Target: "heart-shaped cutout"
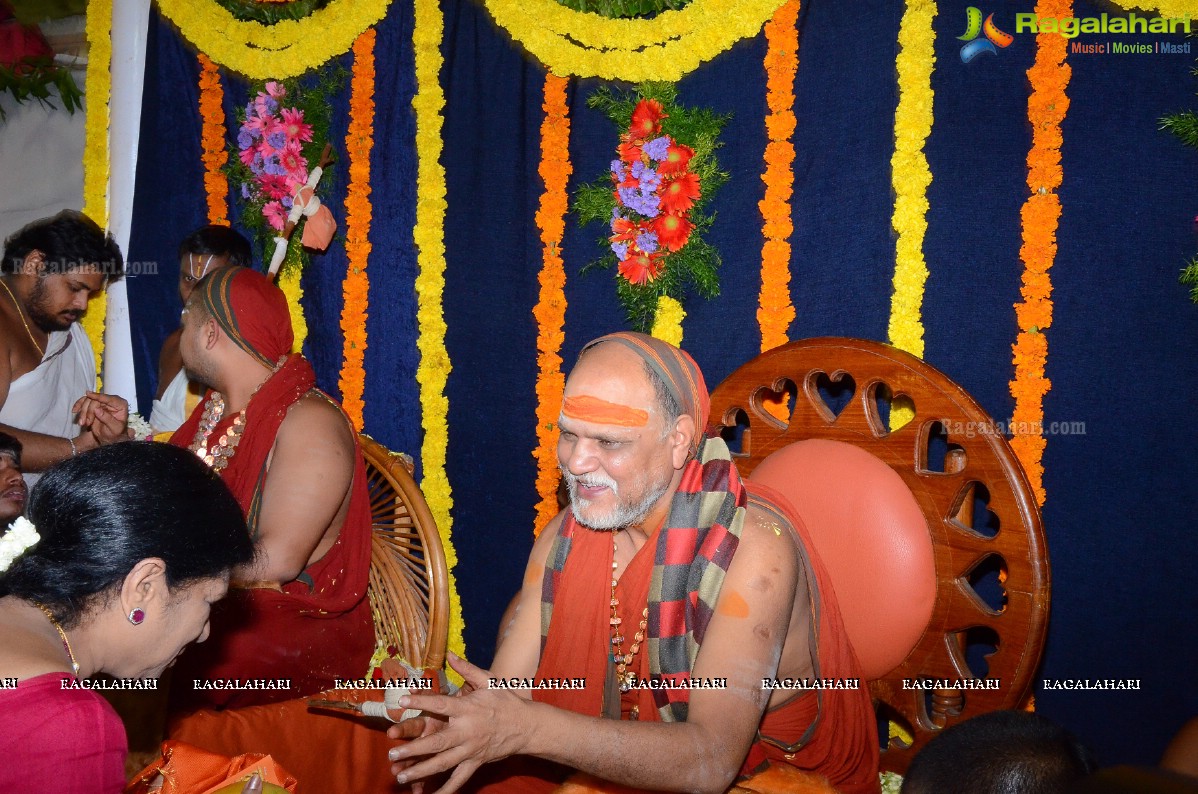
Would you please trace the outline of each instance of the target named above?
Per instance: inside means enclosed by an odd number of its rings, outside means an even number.
[[[822,371],[812,372],[809,376],[809,393],[813,399],[816,409],[829,424],[834,423],[851,402],[856,392],[856,384],[851,375],[842,370],[830,375]]]

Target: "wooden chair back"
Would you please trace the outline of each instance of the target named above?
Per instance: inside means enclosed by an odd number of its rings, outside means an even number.
[[[402,456],[391,452],[368,436],[360,433],[359,440],[366,465],[373,525],[372,553],[368,589],[377,641],[381,647],[395,647],[399,657],[416,667],[441,668],[446,658],[449,618],[448,573],[442,541],[430,511]]]
[[[748,478],[770,455],[797,442],[819,438],[852,445],[886,464],[904,483],[923,515],[932,550],[935,584],[929,620],[899,664],[868,682],[878,713],[914,735],[910,744],[891,738],[881,757],[882,770],[903,772],[912,756],[940,729],[986,711],[1021,707],[1031,687],[1043,647],[1049,604],[1049,569],[1041,518],[1025,475],[1012,450],[989,416],[956,383],[918,358],[882,343],[844,338],[821,338],[793,342],[761,354],[735,371],[713,392],[711,420],[729,440],[740,472]],[[978,643],[995,649],[984,657],[985,679],[998,679],[998,689],[910,688],[910,682],[977,681]],[[875,585],[854,580],[861,575],[850,566],[836,569],[821,552],[839,594]],[[910,421],[892,430],[890,413],[903,404],[914,410]],[[825,542],[818,533],[836,532],[805,520],[818,552]],[[776,397],[785,408],[771,410],[769,403]],[[854,499],[849,481],[841,498]],[[785,493],[776,477],[769,484]],[[805,505],[793,504],[802,519]],[[888,526],[863,528],[885,533]]]

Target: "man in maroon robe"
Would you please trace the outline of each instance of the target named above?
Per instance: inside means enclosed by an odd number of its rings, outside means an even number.
[[[265,276],[236,266],[214,272],[199,283],[186,304],[180,348],[189,377],[210,387],[205,397],[170,442],[191,449],[217,471],[242,506],[256,549],[255,561],[234,571],[234,592],[213,610],[211,638],[182,655],[173,676],[172,710],[239,707],[292,699],[331,688],[335,680],[364,677],[375,643],[367,589],[370,553],[371,520],[364,463],[352,428],[337,404],[315,388],[313,369],[301,355],[291,353],[293,337],[286,297]],[[226,681],[287,680],[287,689],[231,689]]]

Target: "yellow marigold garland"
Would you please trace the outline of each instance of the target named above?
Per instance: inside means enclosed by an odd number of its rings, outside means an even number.
[[[1061,153],[1062,136],[1061,125],[1070,104],[1065,92],[1071,76],[1071,67],[1065,63],[1068,40],[1056,33],[1041,33],[1036,36],[1037,48],[1035,62],[1028,72],[1031,88],[1028,104],[1028,117],[1032,127],[1032,145],[1027,158],[1030,194],[1021,211],[1023,242],[1019,254],[1025,266],[1021,289],[1022,301],[1014,305],[1019,332],[1013,347],[1014,377],[1009,386],[1015,401],[1012,423],[1015,430],[1011,445],[1027,474],[1038,504],[1044,505],[1042,454],[1047,443],[1042,433],[1043,398],[1052,386],[1045,376],[1047,341],[1044,332],[1052,323],[1051,281],[1049,274],[1057,250],[1056,233],[1061,212],[1060,200],[1055,191],[1062,182]],[[1073,12],[1071,0],[1040,0],[1035,9],[1040,16],[1069,17]]]
[[[443,148],[442,133],[445,98],[439,79],[443,60],[440,49],[444,25],[438,0],[415,0],[415,21],[413,33],[417,90],[412,102],[416,117],[417,199],[414,241],[417,248],[418,275],[416,279],[419,365],[417,369],[424,436],[421,458],[423,473],[421,488],[443,539],[449,576],[450,606],[449,650],[464,655],[463,622],[454,573],[457,559],[451,539],[451,490],[446,471],[448,399],[444,393],[451,365],[445,345],[446,326],[443,311],[445,272],[444,224],[447,205],[445,171],[440,161]]]
[[[110,117],[112,40],[111,42],[112,0],[91,0],[87,8],[85,28],[89,51],[85,80],[85,124],[83,212],[103,227],[108,227],[108,188],[110,169],[109,127]],[[101,381],[107,299],[107,290],[91,299],[81,324],[91,343],[94,352],[98,388]]]
[[[548,73],[545,80],[543,108],[545,115],[541,128],[541,159],[539,173],[545,185],[536,218],[543,247],[543,264],[539,275],[540,293],[533,313],[537,323],[538,377],[536,385],[537,403],[536,413],[538,445],[534,453],[538,469],[536,487],[539,498],[533,532],[538,533],[558,511],[556,494],[560,477],[556,452],[558,434],[557,421],[565,386],[560,351],[563,343],[566,302],[564,291],[566,277],[561,249],[565,226],[564,218],[568,208],[567,185],[572,169],[569,154],[570,119],[566,95],[567,79]]]
[[[286,296],[294,335],[293,352],[301,352],[307,335],[308,329],[301,301],[304,292],[301,286],[302,266],[299,238],[293,237],[277,279],[277,284]]]
[[[495,21],[554,74],[643,82],[650,80],[674,82],[742,39],[754,36],[784,0],[695,0],[680,10],[664,12],[651,19],[608,19],[593,13],[576,11],[560,5],[556,0],[483,0]]]
[[[673,345],[677,347],[681,346],[683,335],[682,323],[686,315],[682,305],[679,301],[667,295],[661,295],[658,299],[656,312],[650,334],[654,337]]]
[[[901,48],[896,61],[899,95],[895,118],[895,149],[892,159],[892,180],[896,197],[892,224],[897,234],[894,285],[888,334],[892,345],[922,358],[924,354],[922,303],[928,272],[922,246],[927,227],[927,190],[932,178],[923,149],[931,130],[933,118],[933,94],[931,76],[935,64],[933,20],[937,12],[935,0],[908,0],[901,22],[898,39]],[[891,427],[896,428],[908,423],[914,414],[909,405],[895,404],[891,411]]]
[[[343,335],[343,360],[339,382],[343,406],[357,430],[363,430],[364,392],[364,355],[367,345],[367,319],[369,284],[367,267],[371,246],[369,234],[372,217],[370,174],[370,159],[373,143],[375,67],[374,52],[376,36],[374,28],[361,33],[353,46],[353,69],[351,83],[350,118],[346,141],[349,163],[349,182],[346,201],[346,234],[347,270],[343,285],[343,306],[341,320]]]
[[[202,126],[201,142],[202,146],[202,158],[205,168],[204,183],[207,202],[209,224],[228,224],[228,181],[223,169],[227,159],[226,125],[223,104],[223,90],[217,65],[202,53],[198,53],[198,60],[200,68],[199,81],[199,103]]]
[[[1187,17],[1192,18],[1196,15],[1193,0],[1112,0],[1114,4],[1129,10],[1136,9],[1157,12],[1166,17],[1182,18]]]
[[[765,185],[765,196],[758,204],[764,220],[760,295],[757,316],[761,332],[761,351],[765,351],[786,343],[795,312],[790,293],[790,237],[793,232],[791,198],[793,191],[795,150],[792,139],[796,127],[794,86],[798,62],[798,41],[797,22],[800,0],[787,0],[764,27],[768,48],[764,64],[767,76],[767,106],[770,111],[765,120],[769,140],[764,154],[765,170],[761,178]]]
[[[238,20],[215,0],[158,0],[159,10],[177,26],[185,38],[215,62],[254,79],[279,79],[296,76],[348,50],[360,34],[384,18],[391,0],[332,0],[323,8],[300,20],[285,20],[269,26],[256,22]]]

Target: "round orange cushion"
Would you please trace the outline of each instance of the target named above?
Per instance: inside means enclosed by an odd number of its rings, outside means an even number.
[[[818,555],[832,579],[847,632],[868,680],[879,678],[901,663],[922,635],[932,615],[936,586],[933,549],[927,523],[919,504],[899,475],[885,463],[857,446],[837,441],[810,439],[788,445],[767,457],[749,477],[782,493],[789,500],[810,533]]]

